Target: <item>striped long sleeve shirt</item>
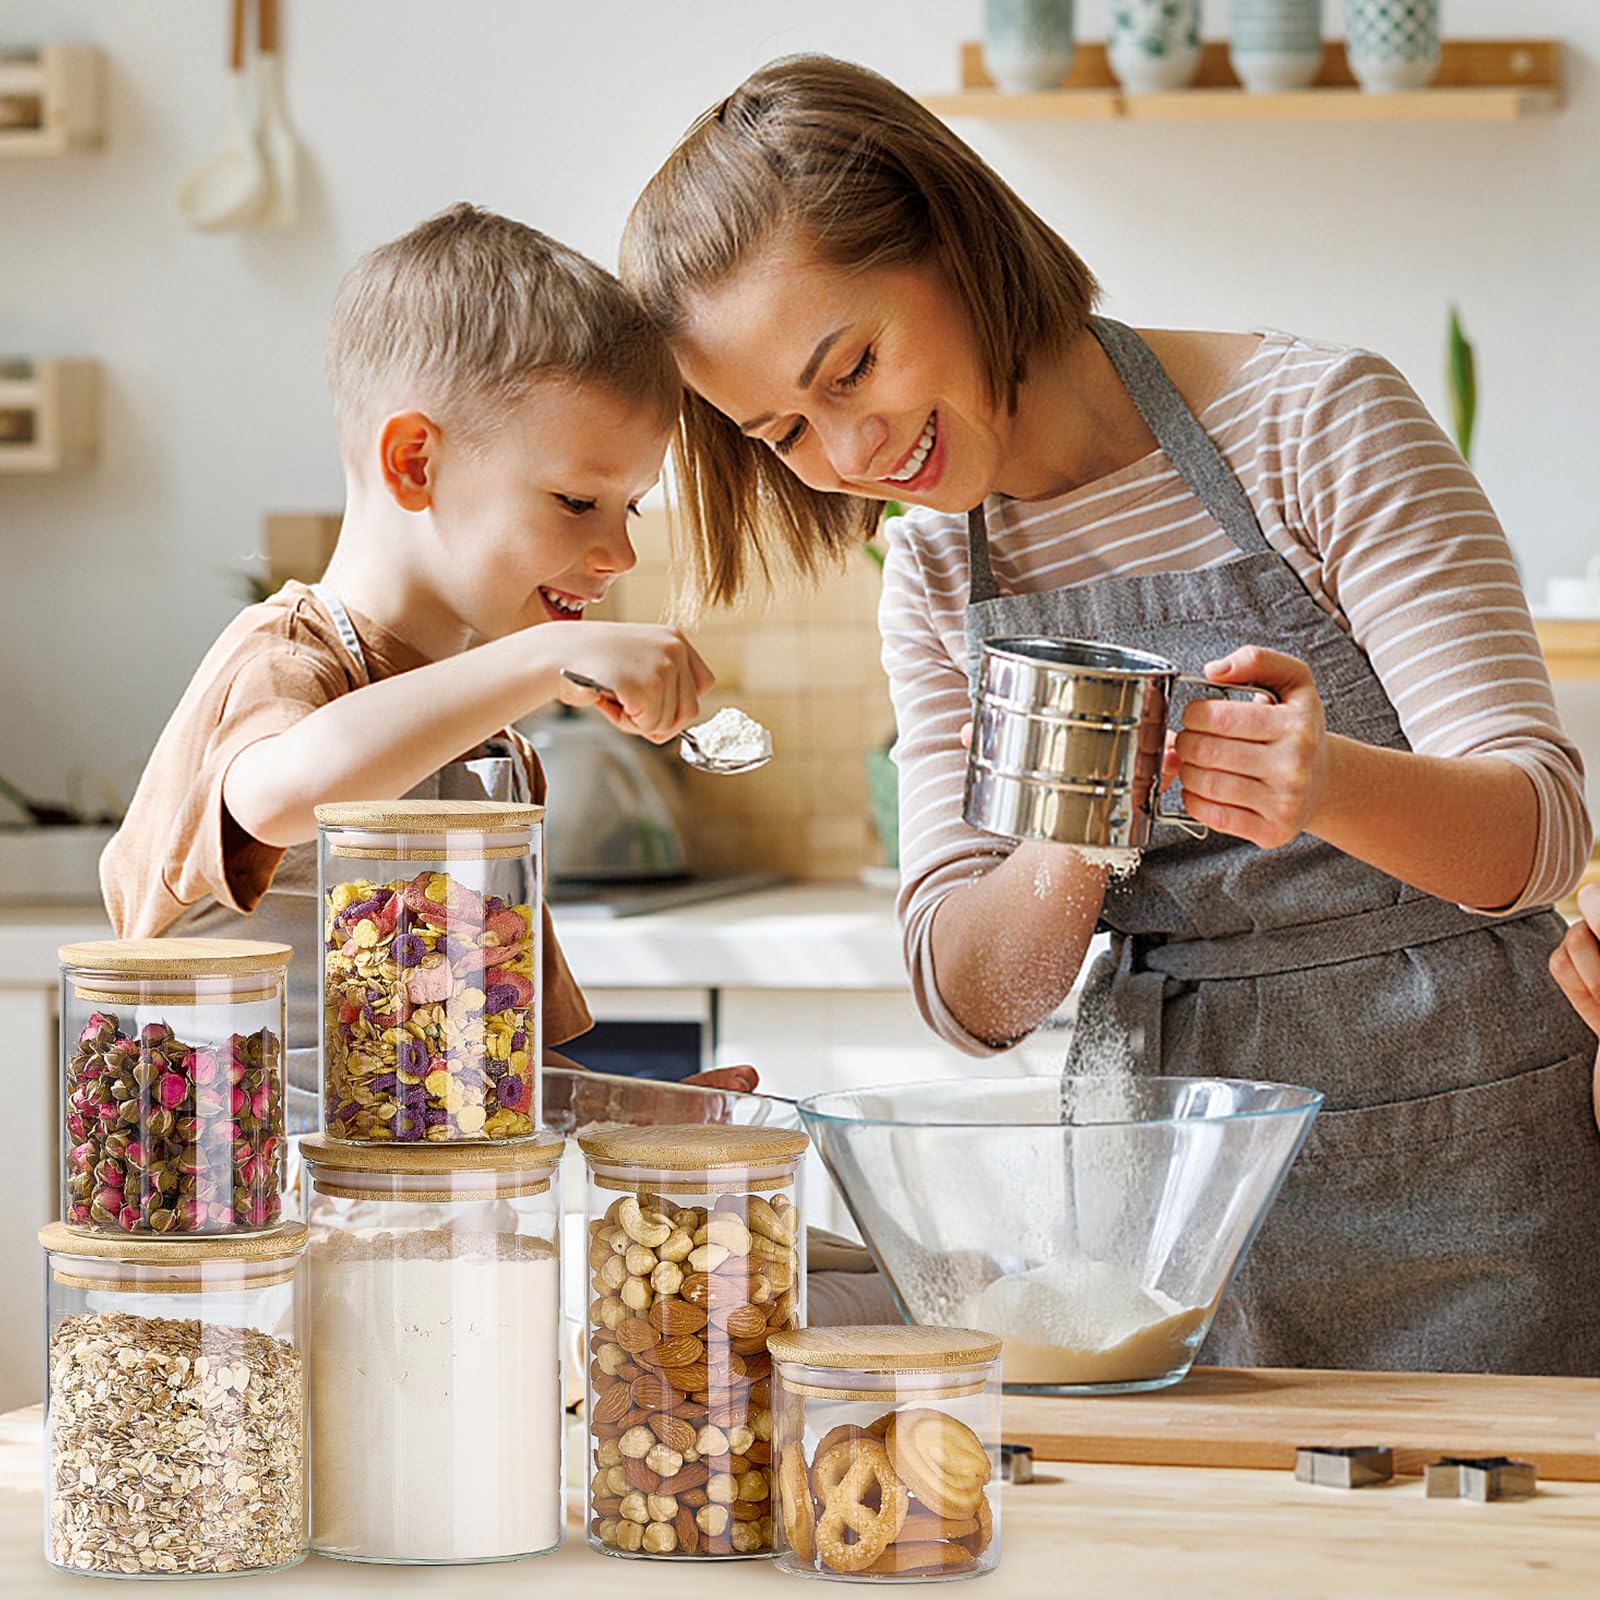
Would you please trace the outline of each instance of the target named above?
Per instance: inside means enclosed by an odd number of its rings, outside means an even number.
[[[1529,879],[1513,907],[1468,909],[1518,911],[1550,902],[1571,890],[1586,866],[1592,841],[1579,753],[1560,728],[1546,671],[1505,534],[1475,476],[1396,368],[1372,353],[1264,331],[1257,349],[1199,418],[1239,478],[1266,538],[1320,606],[1368,657],[1415,752],[1444,757],[1495,756],[1526,771],[1537,795],[1537,837]],[[994,1050],[962,1029],[938,995],[931,955],[932,916],[946,893],[1001,862],[1009,847],[960,820],[965,754],[958,734],[970,716],[963,620],[970,579],[965,518],[917,508],[890,523],[880,626],[899,733],[901,891],[898,906],[908,970],[923,1017],[944,1038],[977,1054]],[[1036,592],[1113,577],[1192,571],[1240,559],[1240,552],[1190,492],[1159,449],[1103,479],[1043,502],[992,499],[986,506],[992,566],[1002,594]]]

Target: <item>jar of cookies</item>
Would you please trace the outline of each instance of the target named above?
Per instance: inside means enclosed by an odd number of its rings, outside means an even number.
[[[741,1126],[620,1127],[579,1136],[588,1171],[588,1460],[587,1523],[589,1544],[605,1554],[677,1558],[769,1556],[773,1548],[773,1418],[768,1334],[799,1327],[805,1316],[799,1169],[808,1140],[799,1130]]]
[[[533,1136],[537,1117],[541,1047],[541,806],[482,801],[404,800],[318,805],[324,974],[321,1040],[324,1128],[329,1137],[346,1141],[445,1142],[519,1139]]]
[[[301,1284],[307,1230],[299,1222],[240,1236],[164,1239],[80,1233],[54,1222],[38,1234],[47,1261],[45,1555],[50,1565],[74,1573],[114,1577],[199,1577],[272,1571],[297,1564],[307,1551],[307,1401]]]
[[[966,1329],[884,1326],[804,1329],[774,1332],[767,1345],[773,1366],[775,1526],[780,1571],[845,1579],[936,1579],[978,1576],[1000,1562],[1000,1339]]]
[[[244,940],[159,938],[74,943],[61,947],[62,983],[62,1219],[75,1231],[131,1235],[209,1235],[270,1229],[282,1222],[286,1173],[284,1031],[288,945]]]

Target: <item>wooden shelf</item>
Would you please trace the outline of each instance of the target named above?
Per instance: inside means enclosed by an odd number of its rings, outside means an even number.
[[[1600,620],[1551,618],[1538,618],[1534,627],[1552,679],[1600,679]]]
[[[0,157],[58,156],[100,146],[103,136],[102,53],[93,45],[52,44],[30,53],[0,53],[0,104],[24,116],[37,107],[34,117],[19,126],[8,116],[0,119]]]
[[[0,473],[53,473],[88,465],[94,458],[98,430],[99,364],[91,360],[59,360],[36,363],[24,372],[12,374],[10,367],[0,367]]]
[[[922,103],[940,116],[993,120],[1330,121],[1504,121],[1555,108],[1560,102],[1560,44],[1553,40],[1465,40],[1444,42],[1440,65],[1430,88],[1380,95],[1361,90],[1347,64],[1342,41],[1326,41],[1322,66],[1313,85],[1305,90],[1267,94],[1246,93],[1230,68],[1226,41],[1207,41],[1193,85],[1180,91],[1126,95],[1118,86],[1102,42],[1081,42],[1059,90],[1009,95],[997,90],[986,69],[981,42],[969,41],[962,46],[960,93],[922,97]]]

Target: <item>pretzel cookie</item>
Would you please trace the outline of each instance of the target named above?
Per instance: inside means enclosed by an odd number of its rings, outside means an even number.
[[[785,1537],[796,1558],[805,1565],[812,1565],[816,1555],[816,1522],[807,1467],[802,1447],[799,1443],[791,1443],[784,1448],[780,1460],[778,1479],[778,1493]]]
[[[978,1436],[962,1422],[942,1412],[929,1409],[911,1409],[896,1413],[887,1430],[883,1444],[895,1475],[934,1515],[949,1519],[974,1517],[984,1500],[983,1488],[991,1476],[992,1464]]]
[[[908,1511],[907,1486],[895,1475],[886,1446],[871,1438],[840,1440],[814,1463],[814,1481],[828,1484],[815,1531],[815,1547],[823,1563],[836,1572],[860,1572],[873,1564],[896,1538]],[[852,1543],[846,1540],[846,1533],[855,1535]],[[875,1489],[877,1505],[871,1503]]]

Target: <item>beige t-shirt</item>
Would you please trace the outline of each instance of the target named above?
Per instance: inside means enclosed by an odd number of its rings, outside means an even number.
[[[227,814],[222,786],[231,762],[246,746],[284,731],[312,711],[353,690],[426,664],[426,659],[381,625],[352,611],[350,618],[365,654],[367,671],[343,646],[332,618],[305,584],[291,582],[270,598],[241,612],[208,651],[158,740],[136,790],[125,821],[101,856],[100,878],[108,915],[119,938],[154,937],[167,930],[188,908],[209,900],[245,916],[256,909],[286,854],[251,837]],[[592,1016],[559,948],[546,906],[543,931],[543,1038],[551,1046],[572,1038],[592,1027]],[[546,779],[528,741],[509,729],[502,736],[524,761],[534,803],[544,803]]]

